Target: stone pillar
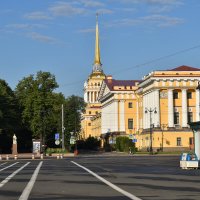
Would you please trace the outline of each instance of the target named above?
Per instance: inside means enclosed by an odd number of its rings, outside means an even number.
[[[187,90],[186,89],[182,89],[182,127],[188,127],[187,122],[188,124],[188,120],[187,117],[188,119],[187,110]]]
[[[95,92],[93,90],[93,101],[92,101],[94,104],[95,100]]]
[[[125,102],[124,104],[125,101],[124,100],[120,100],[120,120],[119,118],[120,126],[120,131],[125,131],[125,111],[124,106],[125,108]]]
[[[17,138],[15,134],[13,135],[13,139],[12,152],[13,156],[14,155],[18,154],[17,147]]]
[[[88,99],[87,103],[90,103],[90,92],[88,92]]]
[[[200,121],[200,93],[199,89],[196,89],[196,121]]]
[[[155,127],[160,127],[160,103],[159,90],[155,90],[154,94],[156,95],[154,95],[155,101],[155,107],[157,112],[158,113],[153,116],[155,116],[155,120],[154,123]]]
[[[174,112],[173,97],[173,91],[172,89],[168,89],[168,127],[174,127]]]

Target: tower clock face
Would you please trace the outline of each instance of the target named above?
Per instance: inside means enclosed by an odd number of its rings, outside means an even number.
[[[100,75],[98,75],[97,78],[100,78]]]

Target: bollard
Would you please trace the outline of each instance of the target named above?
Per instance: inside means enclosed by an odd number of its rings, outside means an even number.
[[[0,154],[0,160],[2,160],[2,156]]]
[[[6,156],[6,160],[9,160],[9,156],[7,154]]]
[[[63,159],[63,154],[60,154],[60,159]]]
[[[43,159],[43,154],[42,155],[41,153],[40,158]]]
[[[59,154],[57,154],[57,159],[59,159]]]
[[[33,153],[32,155],[32,159],[35,159],[35,157]]]
[[[17,160],[17,155],[14,155],[14,160]]]

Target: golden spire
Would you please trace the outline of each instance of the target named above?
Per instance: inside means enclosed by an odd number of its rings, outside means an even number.
[[[98,64],[101,65],[100,56],[100,52],[99,37],[98,22],[98,12],[96,15],[96,38],[95,49],[95,53],[94,64]]]

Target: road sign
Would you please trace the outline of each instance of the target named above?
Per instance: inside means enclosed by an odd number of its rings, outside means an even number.
[[[129,134],[129,139],[133,139],[133,134]]]
[[[75,144],[75,139],[74,138],[70,138],[70,144]]]
[[[60,144],[60,141],[59,140],[55,140],[55,144],[58,145]]]
[[[133,139],[132,142],[135,143],[137,142],[137,139]]]
[[[55,140],[59,140],[60,135],[58,134],[60,133],[55,133]]]

